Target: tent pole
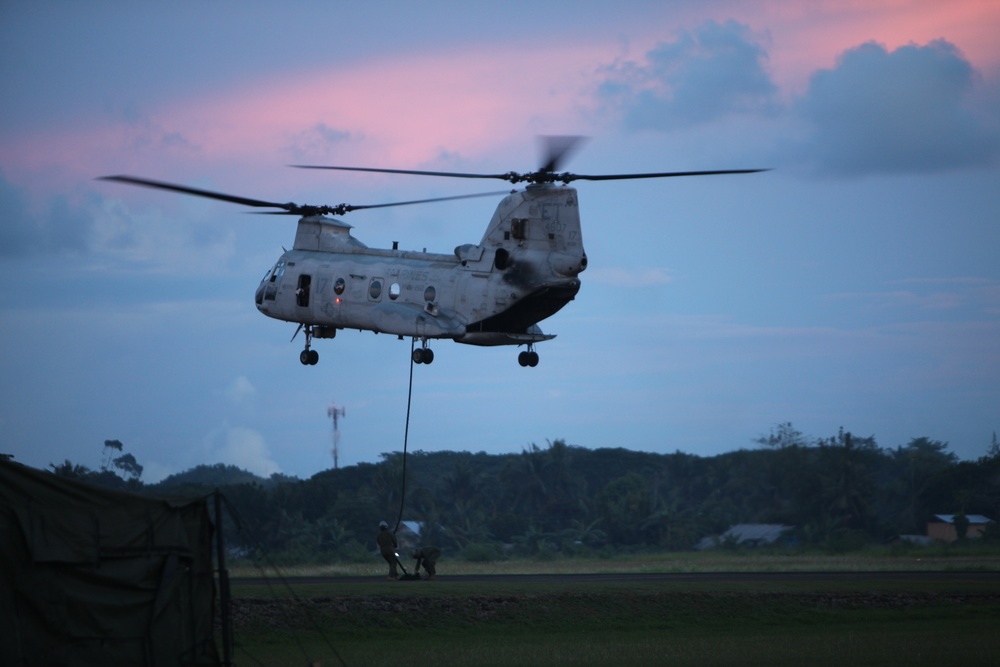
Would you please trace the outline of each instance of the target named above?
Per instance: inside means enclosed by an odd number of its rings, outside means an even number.
[[[232,622],[230,608],[230,593],[228,572],[226,568],[222,521],[222,500],[221,493],[217,488],[214,493],[216,538],[222,629],[223,655],[223,664],[227,667],[232,667]]]

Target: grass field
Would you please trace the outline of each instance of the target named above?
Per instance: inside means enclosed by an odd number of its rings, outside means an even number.
[[[451,665],[616,665],[1000,665],[1000,581],[976,573],[1000,570],[1000,559],[989,553],[921,552],[919,556],[876,552],[849,556],[767,555],[734,553],[649,555],[609,560],[522,561],[489,564],[441,563],[442,576],[435,582],[389,582],[378,565],[289,569],[282,571],[286,583],[233,585],[236,665],[405,665],[413,667]],[[768,572],[887,572],[891,571],[966,572],[961,578],[930,576],[917,582],[899,579],[762,581],[659,581],[648,583],[517,581],[449,582],[448,574],[524,574],[726,572]],[[346,584],[300,583],[295,576],[352,576]],[[232,576],[254,576],[256,572],[236,570]]]

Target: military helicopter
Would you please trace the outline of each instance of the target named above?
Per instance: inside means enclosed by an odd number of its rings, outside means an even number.
[[[547,137],[547,156],[538,171],[484,174],[379,168],[295,165],[299,168],[496,180],[527,184],[525,189],[371,205],[305,205],[264,201],[124,175],[101,177],[106,180],[275,210],[268,212],[300,216],[292,250],[286,250],[260,282],[255,295],[256,308],[268,317],[299,324],[293,339],[304,330],[305,342],[299,357],[302,365],[315,365],[320,359],[312,340],[334,338],[338,330],[355,329],[413,338],[412,361],[429,365],[435,358],[428,341],[440,338],[477,346],[524,346],[517,359],[522,367],[535,367],[540,359],[533,346],[556,336],[542,332],[537,324],[560,310],[577,295],[581,285],[579,275],[589,263],[583,247],[577,190],[567,184],[577,180],[594,181],[756,173],[765,169],[586,175],[556,172],[560,163],[579,141],[580,137]],[[370,248],[349,233],[352,227],[337,217],[352,211],[504,194],[480,242],[458,245],[450,255],[406,250]]]

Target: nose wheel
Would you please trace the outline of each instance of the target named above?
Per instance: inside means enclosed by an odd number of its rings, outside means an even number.
[[[533,350],[533,346],[529,343],[527,351],[521,351],[518,356],[518,362],[521,367],[536,367],[540,359],[538,353]]]

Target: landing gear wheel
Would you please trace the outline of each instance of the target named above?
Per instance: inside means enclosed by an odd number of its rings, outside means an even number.
[[[521,351],[518,356],[518,362],[520,366],[525,367],[528,365],[528,352],[524,351]]]
[[[310,350],[306,349],[308,350],[303,350],[300,354],[300,361],[302,365],[317,365],[319,358],[318,352],[314,350]]]
[[[521,351],[518,356],[518,362],[521,367],[536,367],[539,361],[539,355],[533,350]]]
[[[539,356],[537,352],[532,351],[527,353],[528,354],[528,358],[527,362],[529,367],[537,367],[539,360]]]
[[[413,362],[417,364],[431,364],[434,359],[434,353],[430,348],[424,347],[413,349],[412,356]]]

